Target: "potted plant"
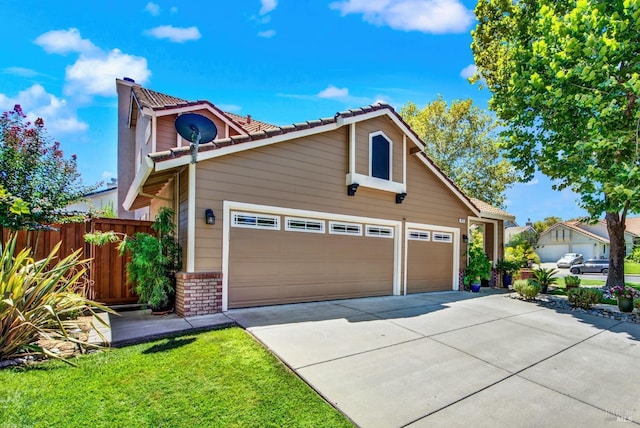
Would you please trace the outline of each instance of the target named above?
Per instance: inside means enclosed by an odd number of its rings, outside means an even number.
[[[611,287],[610,291],[613,296],[617,299],[618,307],[621,312],[632,312],[634,307],[633,300],[640,297],[640,292],[636,289],[632,287],[618,285],[618,286]]]
[[[471,239],[467,253],[468,259],[468,263],[465,271],[464,282],[466,286],[470,286],[472,292],[479,292],[482,279],[489,280],[491,276],[491,263],[484,251],[483,244],[482,234],[478,229],[474,229],[471,233]]]
[[[496,264],[496,272],[502,275],[502,287],[507,288],[512,284],[513,274],[519,271],[519,263],[515,261],[504,259],[499,259]]]
[[[533,280],[541,286],[541,293],[546,294],[548,290],[548,286],[556,283],[557,279],[558,278],[554,276],[559,272],[555,269],[551,268],[538,268],[533,271]]]

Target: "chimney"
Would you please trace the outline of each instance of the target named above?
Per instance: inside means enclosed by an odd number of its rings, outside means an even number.
[[[123,80],[128,82],[135,83],[135,80],[129,77],[124,77]]]
[[[248,115],[247,116],[247,124],[250,124],[252,119],[250,114]]]
[[[533,225],[530,218],[528,218],[526,224],[525,222],[525,226],[530,226],[532,227]]]

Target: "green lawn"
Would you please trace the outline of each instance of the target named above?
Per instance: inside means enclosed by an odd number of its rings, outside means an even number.
[[[640,274],[640,263],[637,263],[625,261],[624,267],[625,273],[626,274]]]
[[[565,283],[564,282],[564,277],[559,277],[556,282],[554,290],[551,290],[549,294],[558,295],[566,295]],[[605,280],[581,279],[580,287],[601,287],[605,285]],[[617,301],[613,299],[602,298],[601,303],[616,305]],[[640,285],[636,283],[632,283],[626,282],[626,286],[634,287],[640,291]]]
[[[204,333],[183,336],[80,357],[74,360],[78,365],[77,369],[60,362],[49,362],[26,368],[0,370],[0,426],[121,427],[212,427],[353,426],[347,420],[244,331],[238,327]]]

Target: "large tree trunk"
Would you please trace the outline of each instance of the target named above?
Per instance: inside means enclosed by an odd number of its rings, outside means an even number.
[[[610,258],[609,271],[606,284],[607,288],[617,285],[624,285],[625,281],[624,274],[625,244],[624,238],[625,226],[625,217],[616,212],[607,212],[605,217],[609,236],[610,246]]]

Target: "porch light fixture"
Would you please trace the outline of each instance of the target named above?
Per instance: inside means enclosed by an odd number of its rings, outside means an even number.
[[[407,193],[399,193],[395,195],[395,200],[396,204],[400,204],[403,202],[407,195]]]
[[[213,210],[211,209],[206,209],[205,212],[205,220],[206,224],[211,225],[215,225],[215,215]]]
[[[347,195],[350,196],[354,196],[359,186],[359,184],[357,183],[353,183],[347,186]]]
[[[464,235],[463,233],[462,238],[463,243],[467,244],[469,241],[468,237],[465,233]]]

